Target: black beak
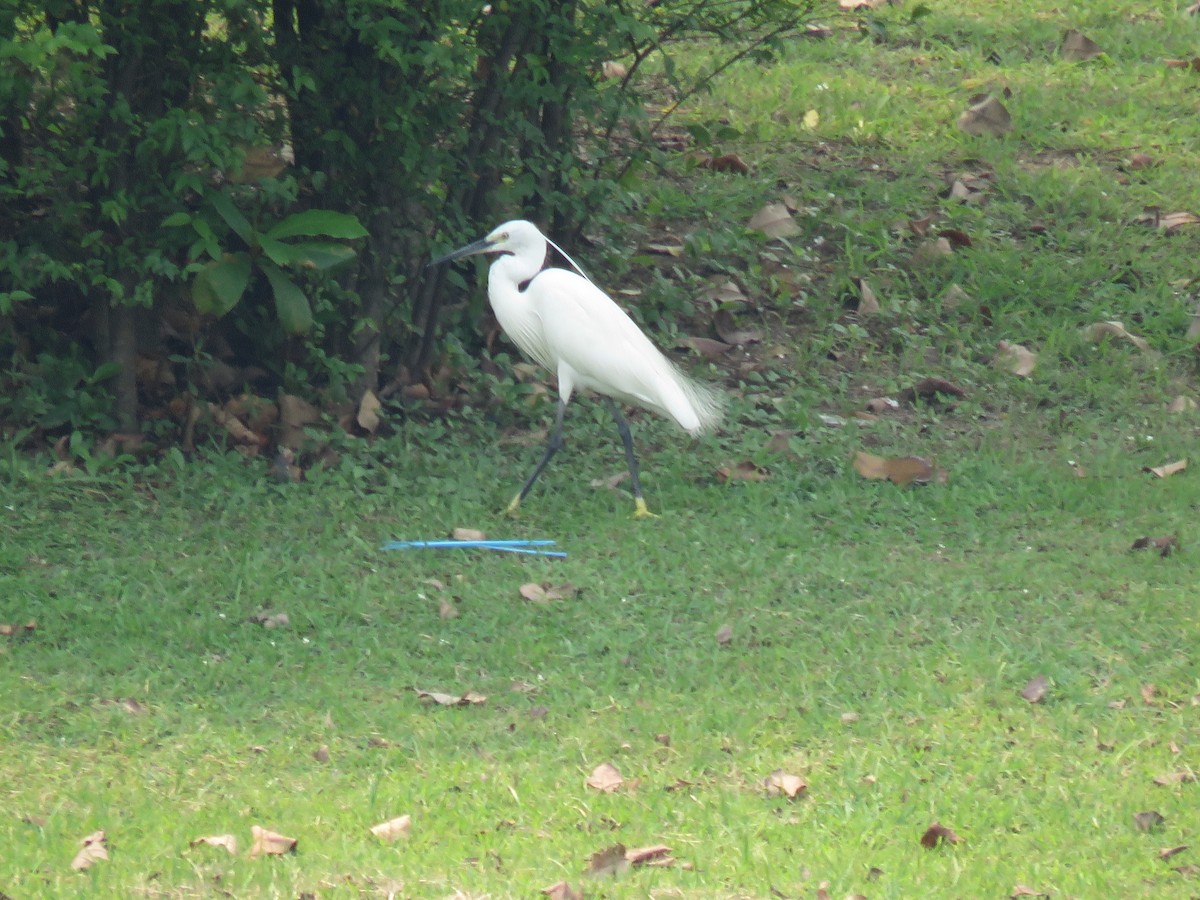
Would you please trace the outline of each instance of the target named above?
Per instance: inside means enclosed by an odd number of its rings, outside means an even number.
[[[434,260],[427,264],[426,268],[432,267],[468,256],[487,252],[491,250],[492,246],[486,238],[484,238],[460,248]]]

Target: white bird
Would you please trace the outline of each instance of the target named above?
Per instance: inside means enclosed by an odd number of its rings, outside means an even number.
[[[721,417],[724,399],[718,390],[690,379],[665,357],[617,304],[586,277],[570,257],[528,221],[514,220],[501,225],[485,237],[435,260],[430,266],[477,254],[498,254],[488,272],[488,298],[502,330],[528,357],[557,376],[559,397],[554,428],[542,458],[507,508],[514,514],[549,461],[564,444],[561,435],[565,408],[577,388],[603,395],[620,432],[631,477],[636,517],[652,516],[643,498],[629,425],[613,400],[643,407],[669,418],[694,437],[715,426]],[[577,271],[544,267],[550,243]]]

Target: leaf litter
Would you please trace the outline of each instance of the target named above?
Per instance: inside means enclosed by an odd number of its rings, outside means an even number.
[[[935,848],[940,844],[957,844],[962,840],[953,830],[936,821],[925,831],[920,840],[921,845],[929,850]]]
[[[100,861],[108,860],[106,833],[102,830],[97,830],[81,840],[81,848],[72,861],[71,868],[77,871],[85,871]]]
[[[606,762],[597,766],[585,781],[586,786],[604,793],[611,793],[617,791],[625,784],[625,780],[616,767],[611,763]]]
[[[296,851],[298,840],[264,828],[254,824],[251,829],[252,837],[252,846],[249,854],[251,858],[267,855],[276,856],[289,854]]]

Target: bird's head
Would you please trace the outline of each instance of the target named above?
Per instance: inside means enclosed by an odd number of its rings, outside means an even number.
[[[533,223],[523,220],[513,220],[500,225],[485,237],[432,261],[428,266],[433,266],[468,256],[480,254],[508,254],[518,256],[525,254],[534,254],[540,259],[545,257],[547,240]]]

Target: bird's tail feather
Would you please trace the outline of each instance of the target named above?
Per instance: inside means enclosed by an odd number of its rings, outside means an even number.
[[[724,393],[717,388],[709,384],[693,380],[672,363],[676,383],[685,402],[684,409],[669,406],[668,410],[681,427],[694,437],[715,429],[719,425],[725,410],[727,399]]]

